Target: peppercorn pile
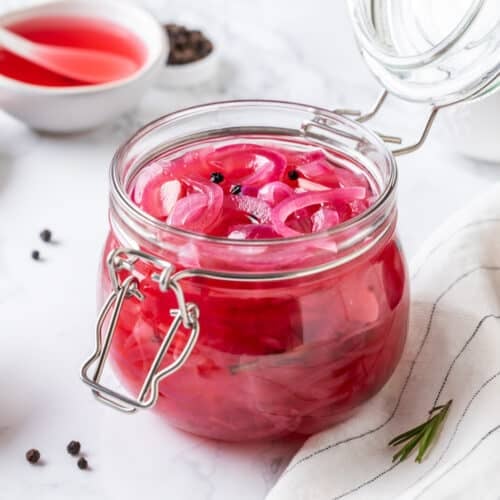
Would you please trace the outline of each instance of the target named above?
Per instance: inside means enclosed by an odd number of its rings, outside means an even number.
[[[167,64],[176,65],[181,65],[197,61],[205,57],[211,53],[213,49],[213,44],[200,30],[190,30],[183,26],[171,23],[164,26],[170,41],[170,51]]]

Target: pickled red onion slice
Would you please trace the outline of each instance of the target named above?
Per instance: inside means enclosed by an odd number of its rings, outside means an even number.
[[[282,148],[276,149],[285,157],[288,167],[292,169],[296,169],[300,166],[308,164],[322,159],[326,159],[324,152],[320,149],[314,149],[306,151],[299,151],[289,150]]]
[[[227,237],[234,227],[240,225],[245,225],[251,222],[252,218],[247,213],[234,209],[232,210],[228,208],[223,206],[223,210],[221,215],[215,226],[212,228],[211,234],[215,236]]]
[[[339,187],[353,187],[358,186],[368,188],[368,183],[365,177],[344,169],[333,166],[325,157],[296,167],[298,171],[305,177],[304,181],[308,180],[313,181],[319,185],[323,185],[330,188]]]
[[[202,181],[208,177],[211,171],[211,167],[207,159],[210,154],[214,151],[213,147],[210,146],[197,149],[186,153],[182,156],[172,159],[161,158],[155,161],[152,165],[156,165],[161,168],[165,179],[176,179],[182,181],[186,178],[198,179]]]
[[[340,187],[345,188],[360,186],[369,189],[369,185],[367,180],[364,176],[355,174],[355,173],[340,168],[336,170],[336,175],[340,184]]]
[[[136,180],[133,193],[133,197],[135,202],[140,205],[143,200],[145,191],[152,185],[155,184],[161,187],[161,186],[164,181],[162,177],[163,173],[163,167],[158,163],[154,163],[147,166],[142,169]]]
[[[280,179],[286,170],[286,164],[285,160],[281,155],[275,154],[274,158],[271,157],[266,159],[268,161],[259,161],[255,168],[255,172],[247,177],[243,178],[241,182],[248,186],[259,186]]]
[[[313,225],[312,220],[312,216],[314,212],[314,209],[310,207],[303,208],[305,209],[298,210],[291,215],[286,222],[287,226],[300,233],[304,234],[311,233]]]
[[[244,225],[237,225],[233,226],[232,231],[228,234],[228,238],[233,239],[266,239],[279,238],[280,236],[274,229],[272,225],[266,224],[246,224]]]
[[[250,196],[240,195],[233,195],[224,197],[224,208],[234,209],[238,211],[243,212],[249,215],[258,223],[267,223],[271,221],[271,209],[269,205],[263,201]]]
[[[312,206],[342,201],[348,202],[365,198],[366,194],[366,189],[359,187],[340,189],[338,188],[327,191],[309,192],[299,194],[292,198],[286,199],[279,204],[272,210],[271,217],[273,225],[277,232],[283,236],[288,237],[299,236],[303,234],[289,227],[286,223],[288,217],[298,210]]]
[[[226,176],[230,176],[237,182],[241,182],[248,186],[263,184],[274,180],[278,180],[283,174],[286,168],[286,158],[279,152],[267,147],[251,144],[235,144],[219,148],[207,155],[207,161],[213,169],[219,171]]]
[[[177,160],[180,160],[179,167],[177,168],[183,168],[191,171],[193,165],[196,165],[197,172],[201,177],[205,176],[211,172],[211,166],[209,160],[210,155],[212,154],[214,150],[213,146],[205,146],[197,149],[193,151],[190,151]]]
[[[299,180],[298,178],[297,184],[302,191],[302,192],[313,191],[326,191],[331,189],[331,188],[322,184],[320,184],[304,178],[300,178]]]
[[[262,200],[269,204],[270,206],[274,206],[285,199],[294,194],[294,190],[288,185],[283,182],[279,181],[274,181],[265,185],[259,189],[257,196]]]
[[[297,166],[296,170],[302,174],[308,179],[314,179],[318,181],[327,181],[338,186],[338,182],[336,178],[335,172],[331,164],[325,159],[321,158],[308,163]]]
[[[167,220],[167,223],[173,226],[194,231],[197,230],[203,230],[208,226],[207,222],[203,218],[203,213],[206,209],[207,203],[207,197],[201,193],[195,193],[187,196],[178,201],[175,205]]]
[[[210,183],[206,184],[198,181],[188,180],[189,184],[199,192],[192,193],[177,201],[167,219],[167,223],[171,225],[192,231],[201,232],[206,232],[216,223],[221,211],[224,197],[222,188],[216,184]]]
[[[163,209],[164,214],[167,215],[171,213],[175,205],[179,199],[183,196],[184,188],[180,181],[176,180],[172,180],[166,182],[160,189],[160,197]]]
[[[330,208],[322,207],[317,211],[313,214],[312,219],[313,224],[312,229],[313,232],[317,232],[325,230],[339,224],[340,220],[338,212],[335,210]]]
[[[140,173],[136,181],[133,193],[133,199],[135,203],[147,213],[157,218],[162,219],[167,215],[162,199],[161,191],[163,184],[169,180],[169,176],[165,173],[163,167],[157,163],[146,166]]]

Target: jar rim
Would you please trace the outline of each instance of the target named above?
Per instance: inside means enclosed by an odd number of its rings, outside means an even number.
[[[386,205],[394,196],[398,178],[398,171],[395,157],[379,136],[368,128],[360,123],[347,117],[321,107],[289,101],[260,99],[239,99],[235,100],[220,101],[188,107],[167,114],[146,124],[120,146],[112,159],[110,171],[111,199],[117,201],[121,208],[130,213],[140,222],[161,231],[185,238],[189,241],[205,242],[238,247],[277,246],[296,243],[306,243],[340,234],[355,227],[360,223],[364,222]],[[243,240],[231,239],[224,237],[208,235],[190,231],[172,226],[157,219],[141,209],[133,202],[121,179],[120,168],[133,146],[155,129],[181,118],[185,118],[198,113],[228,109],[240,106],[267,106],[265,105],[298,111],[304,111],[312,113],[319,117],[330,118],[355,126],[370,138],[371,144],[377,147],[378,151],[384,153],[389,165],[389,175],[387,181],[374,202],[361,214],[331,228],[323,231],[296,236],[271,239]]]
[[[429,103],[438,107],[448,106],[473,98],[494,86],[500,74],[500,60],[498,56],[498,41],[500,37],[499,11],[493,10],[499,6],[488,0],[468,0],[467,8],[453,27],[447,27],[447,32],[439,33],[440,37],[433,40],[429,34],[434,21],[440,17],[421,9],[429,18],[429,27],[425,29],[418,15],[405,3],[401,0],[347,0],[355,35],[366,63],[373,74],[388,91],[404,100]],[[417,53],[406,54],[399,49],[403,46],[419,47]],[[394,26],[404,26],[397,31]],[[415,2],[410,5],[422,5]]]
[[[366,27],[360,23],[354,23],[356,33],[364,49],[369,54],[380,62],[387,66],[404,69],[427,64],[432,62],[438,58],[441,54],[449,49],[465,34],[472,23],[477,17],[481,10],[484,0],[473,0],[472,4],[455,28],[448,33],[440,42],[419,54],[406,56],[396,55],[390,52],[386,46],[385,46],[367,32]]]

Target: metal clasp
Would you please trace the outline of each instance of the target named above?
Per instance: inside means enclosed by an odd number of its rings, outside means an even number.
[[[423,128],[418,138],[415,142],[390,150],[394,156],[399,156],[412,153],[419,149],[425,142],[428,137],[437,115],[440,110],[478,97],[494,82],[500,77],[500,69],[483,81],[479,88],[478,87],[472,95],[465,95],[459,99],[445,104],[432,104]],[[351,140],[357,143],[361,142],[360,138],[336,127],[321,118],[305,121],[301,127],[305,136],[313,136],[318,135],[321,140],[321,134],[326,133],[328,138],[333,133]],[[359,123],[367,122],[377,115],[383,106],[389,94],[388,90],[383,90],[379,95],[376,101],[369,111],[363,114],[360,110],[354,109],[335,109],[333,112],[340,115],[351,117]],[[396,136],[375,132],[384,142],[391,144],[402,144],[402,139]]]
[[[328,122],[330,121],[320,118],[306,121],[302,124],[302,131],[307,136],[316,136],[326,135],[327,138],[333,133],[351,140],[357,145],[363,142],[360,137],[340,129]],[[414,152],[422,146],[428,136],[437,114],[439,107],[433,105],[425,123],[424,128],[417,142],[409,145],[390,150],[394,156],[398,156]],[[367,122],[375,116],[381,108],[388,95],[388,91],[386,90],[381,93],[372,107],[367,113],[363,114],[359,110],[351,109],[337,109],[333,110],[334,113],[345,116],[352,117],[359,123]],[[402,141],[401,137],[386,134],[374,131],[385,143],[402,145]]]
[[[141,251],[133,249],[118,248],[109,254],[107,264],[113,290],[99,313],[96,326],[96,347],[94,353],[86,360],[81,369],[81,377],[84,383],[90,386],[95,397],[100,401],[118,410],[129,413],[154,406],[159,397],[159,385],[161,381],[181,368],[193,350],[199,335],[199,309],[194,303],[186,303],[182,289],[178,282],[171,263]],[[109,353],[116,328],[124,302],[133,297],[141,301],[145,298],[139,287],[140,281],[133,273],[135,264],[140,260],[153,265],[154,270],[150,275],[151,279],[158,283],[160,291],[167,293],[172,292],[176,295],[177,308],[171,309],[170,313],[173,319],[149,369],[138,396],[134,398],[105,386],[100,382]],[[163,369],[158,370],[177,332],[181,325],[190,331],[189,337],[182,351],[173,362]],[[120,282],[119,272],[126,270],[131,274]],[[109,323],[105,332],[103,332],[105,322],[109,315]],[[96,363],[92,376],[88,373]]]

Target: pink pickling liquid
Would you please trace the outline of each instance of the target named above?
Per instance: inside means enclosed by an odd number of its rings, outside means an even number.
[[[142,42],[132,33],[123,27],[113,22],[91,17],[49,16],[40,16],[10,24],[5,26],[10,30],[32,41],[66,47],[74,47],[104,51],[124,56],[137,63],[137,67],[141,66],[145,60],[145,48]],[[59,75],[28,61],[0,48],[0,74],[10,78],[31,84],[46,86],[79,86],[88,84]]]
[[[275,282],[216,281],[205,278],[194,278],[183,281],[182,286],[187,301],[197,304],[200,311],[200,335],[194,350],[183,367],[173,375],[162,381],[156,411],[179,428],[204,436],[231,441],[270,438],[291,434],[306,435],[317,432],[349,417],[357,407],[377,392],[389,378],[399,361],[406,337],[408,313],[408,288],[406,266],[392,226],[377,244],[360,256],[341,266],[309,276]],[[312,232],[320,210],[326,226],[338,224],[360,214],[369,207],[377,193],[367,178],[330,162],[319,150],[297,151],[291,148],[239,144],[189,152],[173,160],[159,158],[144,168],[130,188],[131,197],[144,210],[164,221],[171,217],[177,203],[181,203],[181,214],[192,231],[205,227],[209,234],[238,239],[281,238],[280,231]],[[147,277],[152,270],[149,264],[138,262],[135,269],[142,278],[139,286],[145,298],[142,302],[132,297],[124,303],[110,352],[118,377],[134,395],[138,393],[160,344],[172,320],[169,311],[177,306],[173,294],[160,292],[157,283]],[[305,245],[299,250],[290,250],[275,261],[264,251],[260,260],[245,263],[243,256],[235,265],[250,271],[258,271],[261,266],[279,266],[300,260],[311,248]],[[323,191],[325,186],[336,194],[327,201],[302,207],[295,213],[276,208],[294,197],[307,202],[309,194]],[[190,267],[198,259],[183,252],[165,248],[160,255],[175,264],[177,271]],[[184,348],[189,332],[181,329],[175,337],[163,365],[171,363]],[[229,252],[203,256],[202,268],[210,268],[232,258]],[[266,202],[271,210],[248,203],[240,205],[234,203],[233,196],[244,196]],[[101,272],[101,304],[112,290],[107,272]],[[111,232],[106,243],[104,259],[111,250],[121,246],[116,235]],[[290,188],[271,193],[265,189],[269,182],[281,182]],[[355,199],[344,198],[341,191],[359,187]],[[192,203],[181,202],[193,194],[207,196],[205,200],[195,196]],[[270,228],[252,234],[248,229],[264,225]],[[236,184],[241,187],[238,195],[230,194]],[[219,188],[222,193],[222,205],[218,208]],[[197,202],[205,202],[204,209],[199,212]],[[331,168],[331,175],[325,175],[325,168]],[[280,216],[284,217],[285,228],[281,225]],[[339,165],[345,159],[338,155]]]

